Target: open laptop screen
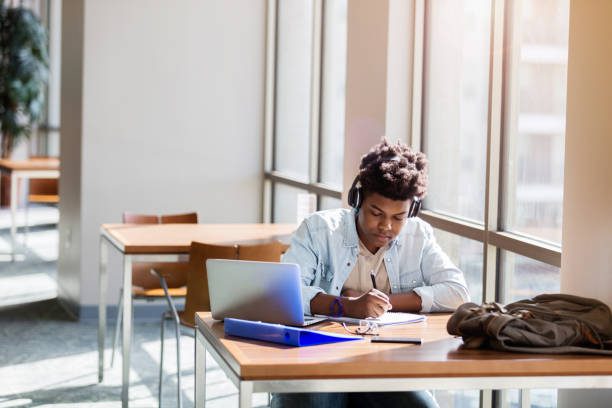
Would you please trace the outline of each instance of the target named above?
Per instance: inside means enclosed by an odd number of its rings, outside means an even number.
[[[227,317],[293,325],[304,325],[304,314],[302,304],[301,286],[299,266],[295,264],[219,259],[207,259],[206,265],[212,315],[214,319],[221,320]]]

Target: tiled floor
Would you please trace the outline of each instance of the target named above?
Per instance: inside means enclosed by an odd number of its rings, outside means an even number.
[[[18,229],[16,253],[13,261],[10,255],[11,244],[10,237],[10,212],[6,209],[0,209],[0,286],[2,290],[0,294],[0,307],[29,302],[51,299],[57,296],[56,284],[58,247],[58,232],[56,226],[58,218],[58,212],[55,207],[39,206],[30,208],[29,215],[30,230],[27,235],[23,233],[23,229]],[[20,210],[17,215],[17,225],[22,227],[24,220],[24,213]]]
[[[41,226],[31,229],[26,246],[20,246],[17,258],[13,263],[7,254],[9,249],[8,212],[0,209],[0,408],[17,407],[97,407],[120,407],[121,381],[121,355],[117,354],[114,367],[110,368],[107,356],[104,382],[97,383],[97,319],[86,319],[71,321],[56,301],[56,268],[58,236],[56,226]],[[134,337],[131,370],[130,407],[157,407],[157,402],[160,341],[159,323],[135,320],[134,325]],[[211,364],[207,373],[207,398],[209,407],[226,407],[237,406],[237,390],[210,358]],[[176,342],[171,331],[167,331],[162,407],[176,407]],[[184,407],[193,407],[194,375],[194,338],[185,335],[181,337],[182,363],[182,388]],[[40,216],[41,225],[57,216],[53,209],[42,209],[38,215],[31,214],[30,219]],[[268,403],[266,394],[255,394],[254,406],[264,406]],[[106,354],[110,357],[112,327],[108,327]]]

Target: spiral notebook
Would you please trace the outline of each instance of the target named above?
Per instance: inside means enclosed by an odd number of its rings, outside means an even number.
[[[363,339],[362,337],[325,332],[305,329],[283,325],[231,318],[224,318],[224,325],[225,334],[228,335],[263,341],[299,347],[339,342],[343,342]]]
[[[337,317],[321,315],[315,315],[315,317],[325,317],[329,320],[334,321],[354,324],[358,324],[362,320],[366,320],[376,322],[379,326],[403,324],[422,322],[426,320],[426,316],[422,315],[403,312],[387,312],[377,318],[371,318],[363,319],[348,317]]]

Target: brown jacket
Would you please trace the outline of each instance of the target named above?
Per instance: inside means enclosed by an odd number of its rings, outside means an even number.
[[[496,303],[486,303],[480,306],[473,303],[465,303],[456,310],[448,321],[447,329],[450,334],[463,336],[465,348],[489,347],[497,350],[530,353],[579,353],[612,355],[612,315],[609,307],[598,300],[565,294],[543,294],[530,299],[521,300],[504,306]]]

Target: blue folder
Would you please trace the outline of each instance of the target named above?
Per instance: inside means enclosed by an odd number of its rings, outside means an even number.
[[[225,334],[235,336],[293,346],[307,346],[338,342],[342,342],[362,339],[362,337],[330,333],[287,326],[278,324],[274,324],[231,318],[224,318]]]

